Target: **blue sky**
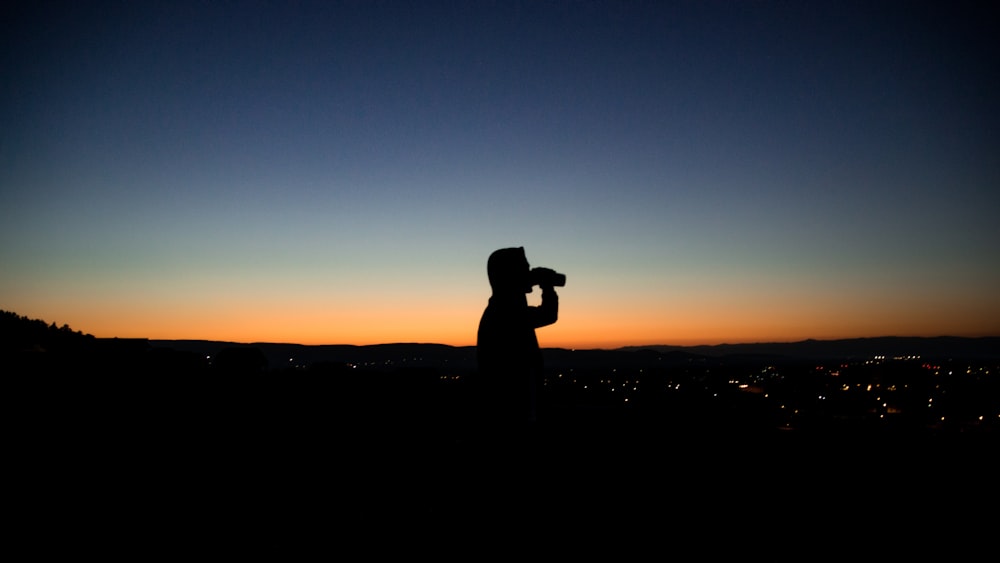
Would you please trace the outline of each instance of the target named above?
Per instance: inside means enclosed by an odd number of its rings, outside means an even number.
[[[524,245],[530,262],[567,273],[560,322],[539,332],[543,345],[610,347],[625,344],[689,344],[885,335],[1000,334],[1000,262],[997,258],[1000,164],[998,147],[996,18],[982,4],[956,2],[245,2],[16,2],[5,10],[0,155],[0,308],[103,336],[343,343],[422,341],[469,344],[489,292],[484,262],[494,248]]]

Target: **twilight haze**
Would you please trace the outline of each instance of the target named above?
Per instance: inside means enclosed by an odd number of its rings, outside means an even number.
[[[0,308],[100,336],[344,345],[418,341],[470,346],[489,293],[485,259],[496,248],[524,245],[530,263],[566,273],[558,324],[538,330],[542,347],[602,348],[649,344],[703,344],[881,336],[1000,335],[1000,128],[996,18],[987,2],[270,2],[15,2],[3,8],[0,113]]]

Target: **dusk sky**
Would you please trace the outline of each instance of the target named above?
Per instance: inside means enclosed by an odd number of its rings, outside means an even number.
[[[766,342],[877,336],[1000,335],[1000,59],[991,2],[676,2],[336,2],[14,2],[4,6],[0,46],[0,309],[100,336],[344,345],[418,341],[470,346],[490,293],[485,262],[494,249],[522,245],[532,266],[548,266],[567,275],[558,323],[537,331],[542,347],[612,348],[624,345]]]

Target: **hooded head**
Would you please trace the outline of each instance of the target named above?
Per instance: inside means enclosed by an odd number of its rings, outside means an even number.
[[[499,249],[493,252],[488,259],[488,277],[494,293],[530,293],[532,289],[529,279],[530,268],[523,247]]]

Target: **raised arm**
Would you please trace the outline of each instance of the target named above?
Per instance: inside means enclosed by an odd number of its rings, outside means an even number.
[[[538,306],[529,307],[529,318],[534,329],[553,324],[558,320],[559,297],[552,286],[547,287],[542,287],[541,302]]]

